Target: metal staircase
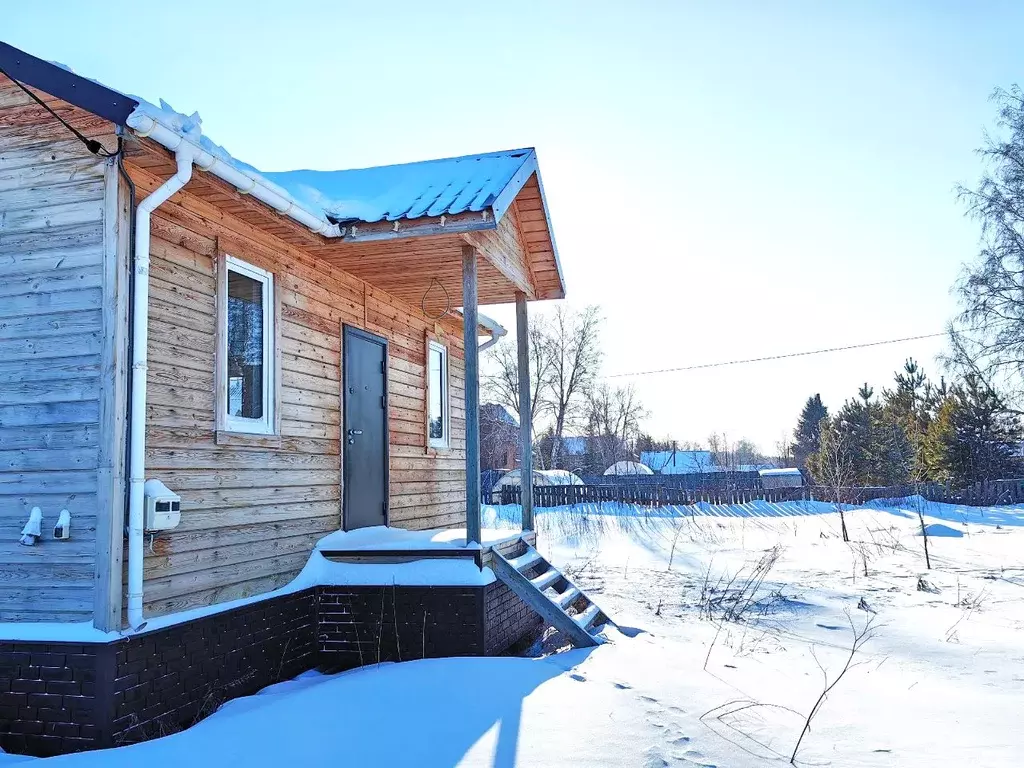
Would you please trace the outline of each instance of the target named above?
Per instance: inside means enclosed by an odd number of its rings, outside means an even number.
[[[532,546],[527,545],[525,552],[513,558],[507,558],[495,550],[492,565],[497,577],[550,624],[568,636],[576,647],[590,647],[598,645],[601,641],[596,635],[609,619],[593,601],[550,563]]]

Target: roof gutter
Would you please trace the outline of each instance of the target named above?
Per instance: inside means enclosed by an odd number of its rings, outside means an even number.
[[[188,144],[195,165],[202,170],[209,172],[233,186],[241,193],[251,195],[280,213],[289,217],[316,233],[329,238],[341,237],[344,231],[342,227],[300,206],[292,199],[271,186],[257,173],[236,167],[203,148],[200,143],[174,129],[147,113],[136,110],[127,119],[127,124],[138,136],[152,139],[170,151],[177,153]]]

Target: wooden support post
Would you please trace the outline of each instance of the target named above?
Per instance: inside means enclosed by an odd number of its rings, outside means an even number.
[[[533,487],[532,472],[532,432],[531,415],[532,411],[529,345],[529,333],[527,299],[526,294],[517,291],[515,295],[516,304],[518,362],[518,379],[520,414],[520,469],[522,517],[522,530],[529,531],[534,529]]]
[[[477,251],[473,246],[466,245],[462,249],[463,305],[465,359],[465,399],[466,520],[467,542],[481,542],[480,449],[479,442],[479,381]]]
[[[96,543],[93,626],[102,631],[116,631],[122,628],[122,562],[124,547],[126,446],[128,387],[128,365],[127,346],[129,318],[126,286],[131,268],[129,255],[131,211],[128,192],[112,160],[105,167],[103,285],[103,336],[101,370],[103,385],[99,411]]]

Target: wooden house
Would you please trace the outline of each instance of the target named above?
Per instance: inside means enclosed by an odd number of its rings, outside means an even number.
[[[227,699],[317,664],[365,664],[369,648],[396,657],[501,651],[543,618],[585,643],[602,614],[532,549],[532,507],[526,493],[523,533],[498,540],[480,532],[477,345],[504,331],[478,313],[478,305],[516,302],[520,348],[525,351],[527,301],[562,298],[565,290],[535,152],[529,149],[348,172],[260,174],[205,138],[199,121],[137,100],[0,43],[0,597],[0,747],[44,755],[141,739],[195,720],[214,689]],[[460,559],[479,576],[412,584],[362,579],[294,586],[318,541],[331,532],[382,526],[393,531],[466,529],[461,536],[423,536],[393,552],[379,536],[372,547],[343,546],[321,553],[331,561],[407,563],[425,557]],[[48,721],[26,697],[54,689]],[[521,436],[529,470],[529,424]]]

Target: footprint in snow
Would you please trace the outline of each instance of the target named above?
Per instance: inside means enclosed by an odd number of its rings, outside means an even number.
[[[815,626],[828,630],[836,631],[844,629],[843,627],[835,625],[828,625],[819,623]]]
[[[652,703],[659,703],[657,698],[646,695],[640,695],[640,699],[647,702]]]
[[[703,762],[704,755],[700,752],[696,750],[688,750],[680,757],[684,762],[698,767],[699,768],[716,768],[715,764]]]
[[[622,682],[614,682],[613,684],[617,689],[624,690],[628,690],[632,688],[630,685]]]
[[[570,675],[570,678],[576,681],[581,682],[586,682],[587,678],[581,674],[575,673]]]
[[[646,754],[646,760],[644,764],[644,768],[668,768],[669,764],[665,759],[655,748],[650,748]]]

